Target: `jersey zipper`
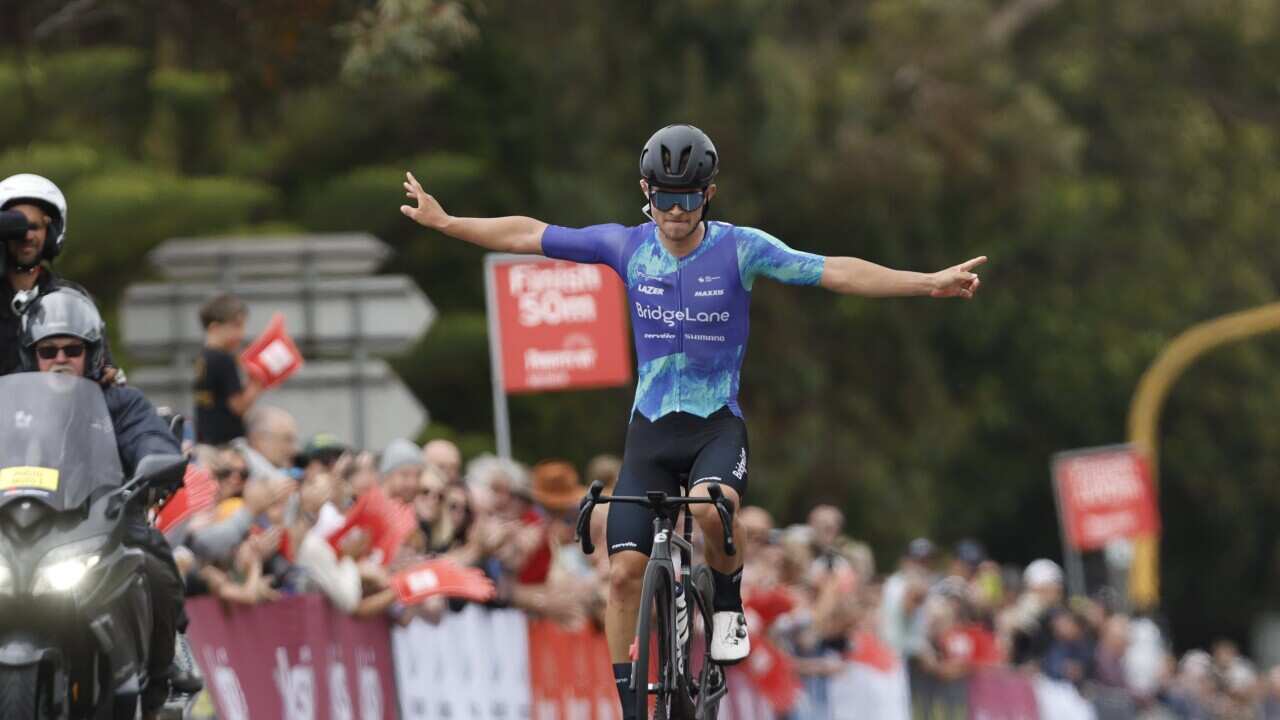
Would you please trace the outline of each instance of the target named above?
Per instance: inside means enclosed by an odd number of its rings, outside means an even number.
[[[677,261],[676,283],[677,309],[678,314],[684,311],[685,305],[683,298],[683,268],[678,258]],[[677,411],[682,411],[684,383],[684,371],[678,371],[677,376]],[[685,320],[681,320],[678,329],[678,353],[684,356]]]

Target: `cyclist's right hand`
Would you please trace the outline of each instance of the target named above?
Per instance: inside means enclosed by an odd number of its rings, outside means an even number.
[[[406,191],[406,196],[416,202],[416,206],[403,205],[399,208],[403,214],[426,227],[434,229],[441,229],[449,221],[450,217],[435,198],[424,190],[411,172],[406,172],[406,180],[403,184]]]

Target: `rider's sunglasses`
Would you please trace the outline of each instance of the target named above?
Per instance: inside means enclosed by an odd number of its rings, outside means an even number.
[[[58,357],[59,353],[63,354],[68,358],[79,358],[85,353],[85,345],[81,343],[64,345],[44,345],[36,347],[36,353],[41,359],[48,360],[52,360]]]
[[[691,212],[701,207],[705,201],[705,190],[679,192],[664,190],[655,190],[650,193],[650,202],[655,209],[664,212],[671,211],[677,204],[684,212]]]

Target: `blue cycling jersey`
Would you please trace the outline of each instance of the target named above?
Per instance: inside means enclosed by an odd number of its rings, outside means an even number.
[[[652,421],[675,411],[707,417],[724,406],[741,418],[737,398],[741,367],[749,331],[748,311],[752,286],[757,277],[766,277],[789,284],[814,285],[821,279],[825,257],[794,250],[762,230],[709,221],[702,242],[690,255],[677,259],[662,246],[655,223],[631,227],[613,224],[574,229],[549,225],[542,238],[542,251],[549,257],[584,263],[603,263],[613,268],[626,285],[638,362],[638,381],[633,409]]]

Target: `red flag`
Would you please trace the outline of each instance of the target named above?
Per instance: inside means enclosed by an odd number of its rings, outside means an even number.
[[[336,552],[340,552],[340,544],[343,536],[352,529],[358,527],[368,531],[373,548],[381,551],[381,563],[386,566],[393,560],[399,549],[416,527],[416,518],[412,508],[387,496],[380,486],[375,485],[360,496],[347,514],[345,524],[329,537],[329,542]]]
[[[156,527],[162,532],[166,532],[198,511],[211,507],[215,504],[219,486],[206,469],[193,463],[187,465],[183,485],[164,505],[156,517]]]
[[[276,313],[264,331],[241,355],[241,361],[247,373],[252,374],[264,388],[271,388],[281,383],[303,366],[304,359],[293,341],[287,333],[284,326],[284,316],[280,313]]]
[[[440,558],[425,561],[392,577],[392,585],[403,605],[413,605],[429,597],[439,595],[462,598],[480,602],[491,600],[496,594],[494,583],[478,569],[462,567],[447,559]]]

